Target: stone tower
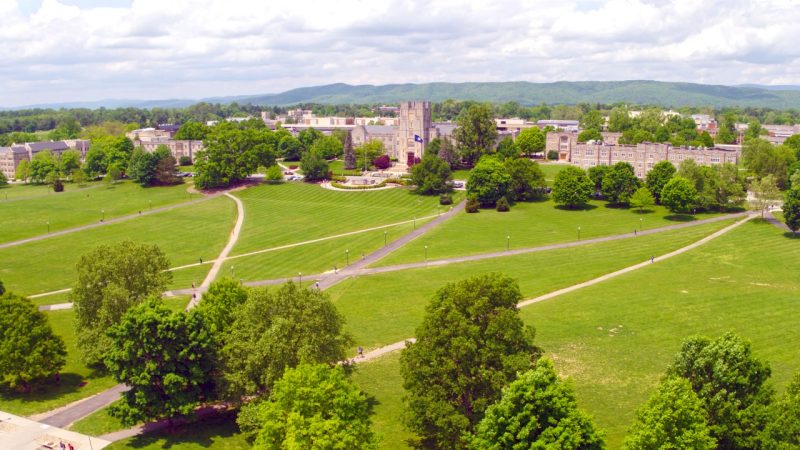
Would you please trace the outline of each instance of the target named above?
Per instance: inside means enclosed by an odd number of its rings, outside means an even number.
[[[430,136],[432,127],[430,102],[426,101],[411,101],[400,103],[399,117],[399,124],[396,137],[396,148],[394,157],[401,161],[412,161],[416,158],[422,158],[426,146],[430,141]],[[415,140],[415,135],[420,137],[422,142]]]

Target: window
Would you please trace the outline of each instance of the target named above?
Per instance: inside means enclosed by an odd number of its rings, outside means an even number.
[[[648,168],[652,168],[653,167],[653,163],[652,162],[648,162],[647,166]]]
[[[586,149],[585,151],[585,155],[588,156],[594,156],[594,149]]]
[[[649,153],[648,156],[649,159],[653,159],[654,157],[653,153]]]
[[[607,157],[608,155],[608,151],[604,149],[602,151],[601,149],[600,155],[603,157]]]

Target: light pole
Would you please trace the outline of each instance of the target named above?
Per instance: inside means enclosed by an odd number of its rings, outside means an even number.
[[[642,228],[643,226],[643,218],[640,218],[640,230],[644,229]]]
[[[49,235],[50,231],[50,223],[51,222],[47,221],[47,232]]]
[[[300,287],[302,287],[302,273],[300,272],[298,272],[299,286]]]
[[[413,224],[413,228],[415,231],[416,227],[416,216],[414,216]]]
[[[578,240],[580,240],[581,228],[579,225],[577,229],[578,233]]]
[[[426,245],[424,246],[425,254],[425,260],[427,263],[428,257],[428,246]]]
[[[349,266],[349,249],[346,249],[345,254],[346,252],[346,266]]]
[[[510,235],[507,235],[507,252],[510,248]]]
[[[152,200],[148,200],[149,206],[150,211],[152,208]]]
[[[102,214],[101,218],[101,222],[105,221],[104,220],[104,211],[105,213],[104,208],[102,211],[101,209],[101,214]]]
[[[234,270],[235,266],[233,264],[230,269],[231,276],[233,279],[234,274]]]
[[[387,244],[387,231],[384,231],[384,246],[388,245]]]

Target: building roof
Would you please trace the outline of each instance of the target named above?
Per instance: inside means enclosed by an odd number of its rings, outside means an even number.
[[[458,127],[458,125],[453,123],[434,123],[433,126],[443,135],[448,135],[452,134],[454,130]]]
[[[367,133],[372,134],[393,134],[398,127],[393,126],[379,125],[363,125]]]
[[[67,150],[70,148],[65,142],[61,141],[53,141],[51,142],[40,142],[28,143],[27,145],[30,149],[32,153],[48,150]]]

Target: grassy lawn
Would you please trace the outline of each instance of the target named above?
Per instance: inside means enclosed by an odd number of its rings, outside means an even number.
[[[456,170],[452,172],[452,179],[455,180],[462,180],[466,181],[467,180],[469,176],[470,170]]]
[[[694,334],[716,337],[727,331],[733,331],[752,341],[755,354],[770,363],[773,370],[772,382],[781,390],[800,367],[797,350],[800,346],[800,329],[796,326],[800,318],[800,284],[796,264],[786,263],[798,259],[800,248],[797,241],[788,239],[774,226],[761,223],[748,223],[725,235],[688,253],[553,300],[536,304],[522,310],[523,319],[537,327],[537,340],[554,359],[557,370],[573,379],[580,403],[607,432],[609,448],[619,448],[636,408],[643,404],[674,357],[683,339]]]
[[[344,168],[344,160],[336,160],[334,161],[328,161],[329,169],[334,175],[341,176],[360,176],[362,173],[362,171],[358,169],[346,170]],[[285,164],[288,168],[288,164],[284,163]]]
[[[245,190],[236,194],[245,203],[245,222],[239,239],[233,251],[232,255],[318,238],[405,220],[438,214],[438,196],[417,196],[405,189],[394,189],[366,192],[345,192],[326,190],[315,184],[297,183],[285,183],[277,185],[262,185]],[[462,197],[456,195],[454,202]]]
[[[115,442],[106,448],[111,450],[130,449],[154,450],[159,449],[186,450],[196,450],[212,448],[240,450],[251,449],[250,445],[239,432],[233,414],[211,418],[179,428],[174,432],[156,432]]]
[[[373,406],[373,429],[380,438],[380,448],[393,449],[411,449],[405,442],[414,435],[406,430],[402,422],[403,407],[402,396],[404,392],[402,388],[402,377],[400,373],[399,362],[400,353],[396,352],[383,356],[378,359],[359,364],[352,376],[353,381],[371,398]]]
[[[541,162],[543,161],[537,161],[541,169],[542,170],[549,185],[552,185],[555,177],[562,169],[568,166],[568,164],[546,163]]]
[[[98,436],[127,428],[117,419],[108,414],[108,408],[103,408],[76,422],[69,427],[69,430],[92,436]]]
[[[236,277],[245,281],[250,281],[288,277],[297,277],[298,272],[308,275],[332,271],[334,266],[341,268],[345,267],[348,261],[347,250],[349,250],[349,260],[351,264],[359,260],[362,254],[367,255],[384,246],[384,232],[386,232],[386,242],[390,243],[413,230],[413,224],[404,224],[291,248],[228,260],[220,274],[232,274]],[[418,226],[432,219],[416,221]]]
[[[354,336],[355,346],[362,346],[367,350],[399,341],[414,335],[415,329],[424,316],[424,308],[435,291],[446,283],[489,272],[501,272],[518,279],[523,296],[530,298],[587,280],[647,260],[650,256],[664,254],[693,242],[733,222],[725,221],[666,233],[625,240],[529,254],[497,258],[448,266],[406,270],[351,279],[332,287],[329,292],[338,309],[346,317],[346,328]]]
[[[186,201],[201,196],[187,193],[187,184],[167,187],[144,188],[130,181],[125,181],[114,185],[95,184],[82,188],[67,183],[66,192],[42,194],[41,187],[16,186],[4,189],[0,194],[0,199],[6,191],[20,193],[28,191],[29,195],[21,194],[18,198],[0,202],[0,217],[3,217],[4,232],[0,238],[0,242],[6,242],[44,234],[48,231],[47,222],[51,232],[97,222],[102,218],[109,219],[148,210],[151,206],[154,208]]]
[[[194,205],[88,230],[73,234],[38,241],[16,247],[0,250],[0,276],[7,289],[22,294],[32,294],[69,288],[75,280],[75,265],[82,255],[96,245],[103,243],[113,243],[128,239],[143,243],[156,244],[165,252],[173,266],[196,262],[200,256],[207,260],[215,258],[225,244],[235,221],[236,210],[234,202],[227,197],[213,199]],[[194,279],[199,277],[199,271],[208,270],[210,265],[184,273],[176,274],[176,278],[189,276]],[[188,287],[191,281],[185,278],[180,278],[188,283],[179,287]]]
[[[577,240],[579,226],[581,240],[623,233],[631,233],[635,230],[655,228],[675,224],[685,220],[696,220],[689,216],[674,216],[661,206],[655,207],[653,212],[641,214],[630,209],[610,208],[602,201],[592,201],[589,208],[582,210],[568,210],[557,208],[551,200],[540,202],[527,202],[515,204],[509,212],[500,213],[492,209],[485,209],[476,214],[459,214],[376,264],[381,265],[390,265],[424,260],[424,246],[428,246],[428,258],[435,259],[504,250],[508,241],[510,248],[523,248]],[[698,214],[697,219],[714,217],[710,214]]]

